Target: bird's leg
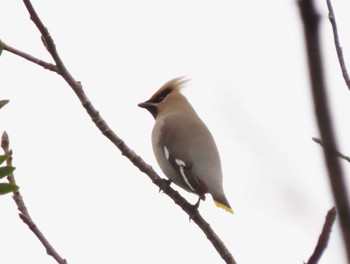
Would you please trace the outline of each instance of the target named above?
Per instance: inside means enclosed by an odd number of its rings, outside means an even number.
[[[192,204],[193,210],[189,217],[189,221],[191,221],[193,217],[193,215],[194,217],[197,211],[198,213],[199,204],[200,206],[200,200],[203,198],[199,197],[197,202],[193,205]]]
[[[192,206],[197,210],[198,210],[200,203],[200,202],[202,198],[200,197],[199,196],[198,201]]]

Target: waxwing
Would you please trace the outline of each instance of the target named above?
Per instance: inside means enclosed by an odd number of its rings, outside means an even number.
[[[207,127],[199,117],[189,102],[180,92],[180,90],[186,81],[182,76],[171,80],[163,85],[150,99],[137,105],[146,109],[152,114],[155,119],[155,124],[152,133],[152,143],[154,154],[159,165],[164,174],[168,177],[170,181],[190,192],[197,194],[199,197],[197,204],[198,206],[200,199],[205,200],[205,194],[210,192],[216,205],[232,213],[234,212],[224,194],[222,174],[220,157],[215,143],[213,137]]]

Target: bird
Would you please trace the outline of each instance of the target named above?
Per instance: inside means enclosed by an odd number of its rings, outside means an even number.
[[[194,205],[198,207],[201,200],[205,201],[205,194],[209,193],[212,197],[216,206],[224,209],[230,213],[234,213],[225,195],[223,188],[223,180],[220,156],[213,137],[206,125],[200,118],[185,96],[181,93],[181,89],[188,80],[183,77],[177,77],[167,82],[153,94],[149,100],[138,104],[138,106],[149,111],[155,120],[155,122],[152,132],[152,143],[153,151],[160,168],[168,179],[175,184],[187,191],[198,195],[198,202]]]

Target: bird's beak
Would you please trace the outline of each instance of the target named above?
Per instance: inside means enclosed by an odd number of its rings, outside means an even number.
[[[151,102],[146,101],[146,102],[139,103],[138,106],[142,108],[148,109],[155,106],[155,104]]]

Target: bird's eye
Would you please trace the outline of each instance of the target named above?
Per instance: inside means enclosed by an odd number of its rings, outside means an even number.
[[[162,102],[168,95],[171,91],[171,89],[165,89],[154,98],[153,102],[156,103]]]
[[[165,96],[161,96],[163,95],[159,96],[158,96],[155,101],[157,103],[158,103],[164,100],[165,98]]]

